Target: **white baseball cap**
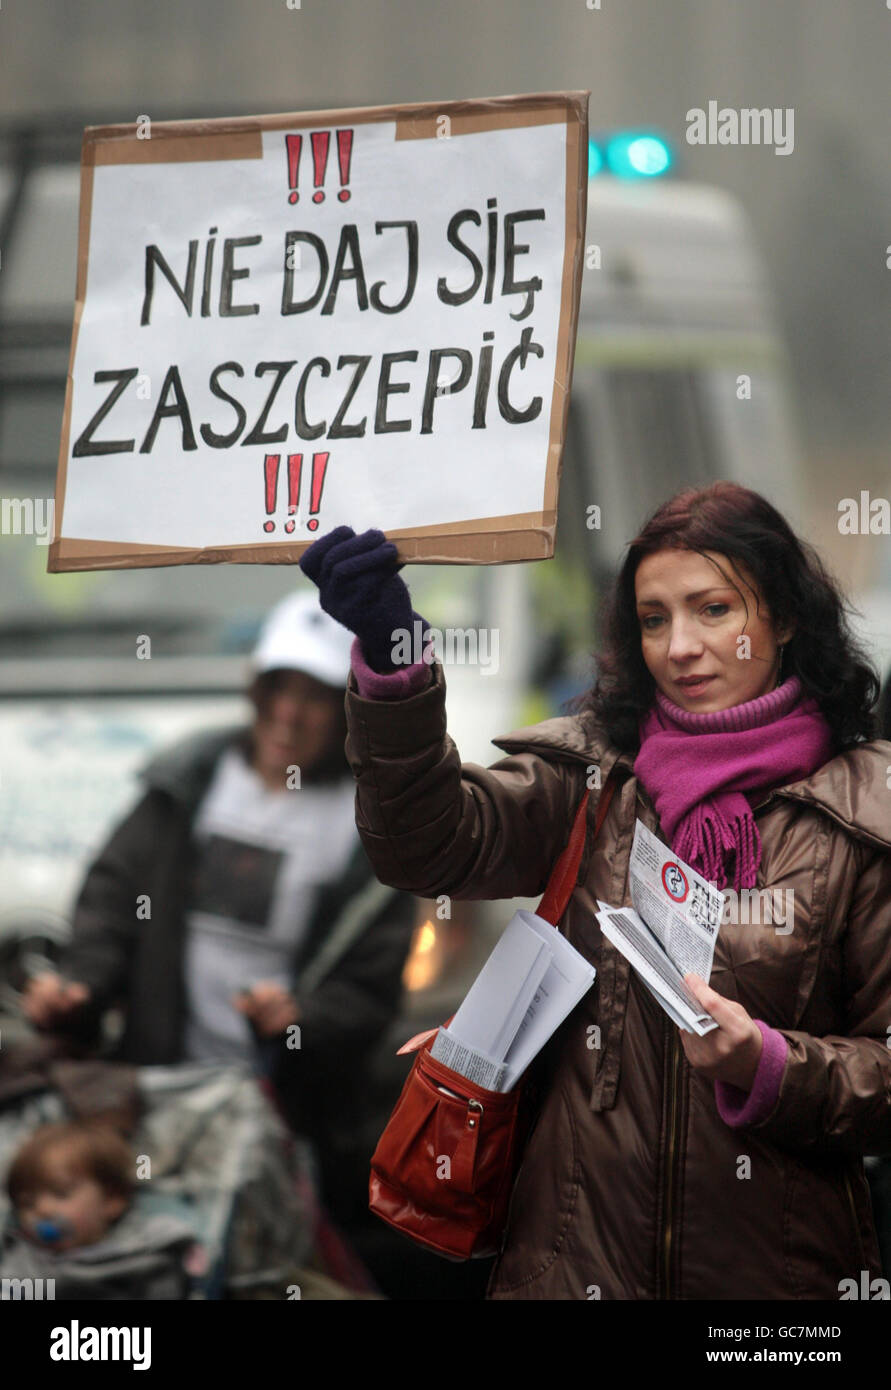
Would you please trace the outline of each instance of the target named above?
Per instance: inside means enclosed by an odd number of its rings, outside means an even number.
[[[264,622],[252,659],[253,670],[258,674],[277,669],[289,669],[304,672],[333,687],[345,689],[350,669],[350,654],[354,635],[320,608],[317,591],[310,593],[296,593],[289,595],[273,608]]]

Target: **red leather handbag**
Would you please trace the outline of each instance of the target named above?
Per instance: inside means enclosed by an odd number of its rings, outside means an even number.
[[[429,1054],[437,1028],[410,1040],[399,1052],[416,1051],[415,1059],[391,1116],[372,1156],[369,1189],[369,1209],[413,1241],[456,1261],[492,1255],[499,1249],[525,1136],[521,1105],[522,1081],[509,1092],[494,1092],[480,1087]],[[537,914],[556,925],[562,917],[577,879],[585,840],[588,795],[586,791],[577,811],[567,845],[555,865]],[[599,833],[615,786],[608,777],[598,804],[594,835]]]

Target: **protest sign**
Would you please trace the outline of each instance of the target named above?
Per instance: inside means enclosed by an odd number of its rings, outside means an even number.
[[[587,186],[587,92],[550,94],[218,120],[87,128],[83,145],[77,293],[49,569],[57,571],[213,562],[294,563],[311,540],[339,524],[385,529],[403,558],[431,562],[490,563],[548,557],[553,553],[559,472],[567,415],[582,268]]]

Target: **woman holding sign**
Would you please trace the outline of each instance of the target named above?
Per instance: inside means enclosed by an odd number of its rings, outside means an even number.
[[[340,527],[306,550],[300,565],[319,587],[322,607],[356,634],[346,705],[360,834],[382,881],[427,897],[506,898],[541,893],[588,786],[588,841],[561,931],[597,969],[597,981],[547,1047],[550,1081],[515,1184],[503,1247],[489,1293],[498,1299],[830,1299],[885,1296],[862,1156],[891,1150],[891,743],[873,739],[878,680],[847,629],[842,599],[815,553],[763,497],[733,483],[683,492],[660,507],[630,546],[607,607],[597,683],[573,713],[496,740],[508,755],[489,768],[462,763],[445,727],[445,684],[439,663],[395,668],[393,634],[414,618],[394,547],[381,533]],[[598,902],[629,906],[628,868],[637,820],[688,866],[726,891],[709,983],[690,974],[687,985],[718,1026],[701,1037],[678,1028],[597,925]],[[599,791],[611,773],[615,792],[596,844],[591,839]]]

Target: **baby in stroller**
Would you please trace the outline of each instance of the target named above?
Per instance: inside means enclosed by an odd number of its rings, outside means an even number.
[[[119,1130],[107,1120],[79,1119],[41,1125],[18,1149],[9,1168],[6,1185],[11,1205],[11,1219],[0,1262],[0,1295],[23,1288],[20,1281],[42,1279],[43,1297],[64,1299],[181,1299],[189,1296],[190,1280],[203,1270],[203,1252],[190,1225],[170,1214],[147,1212],[134,1201],[138,1160]]]

